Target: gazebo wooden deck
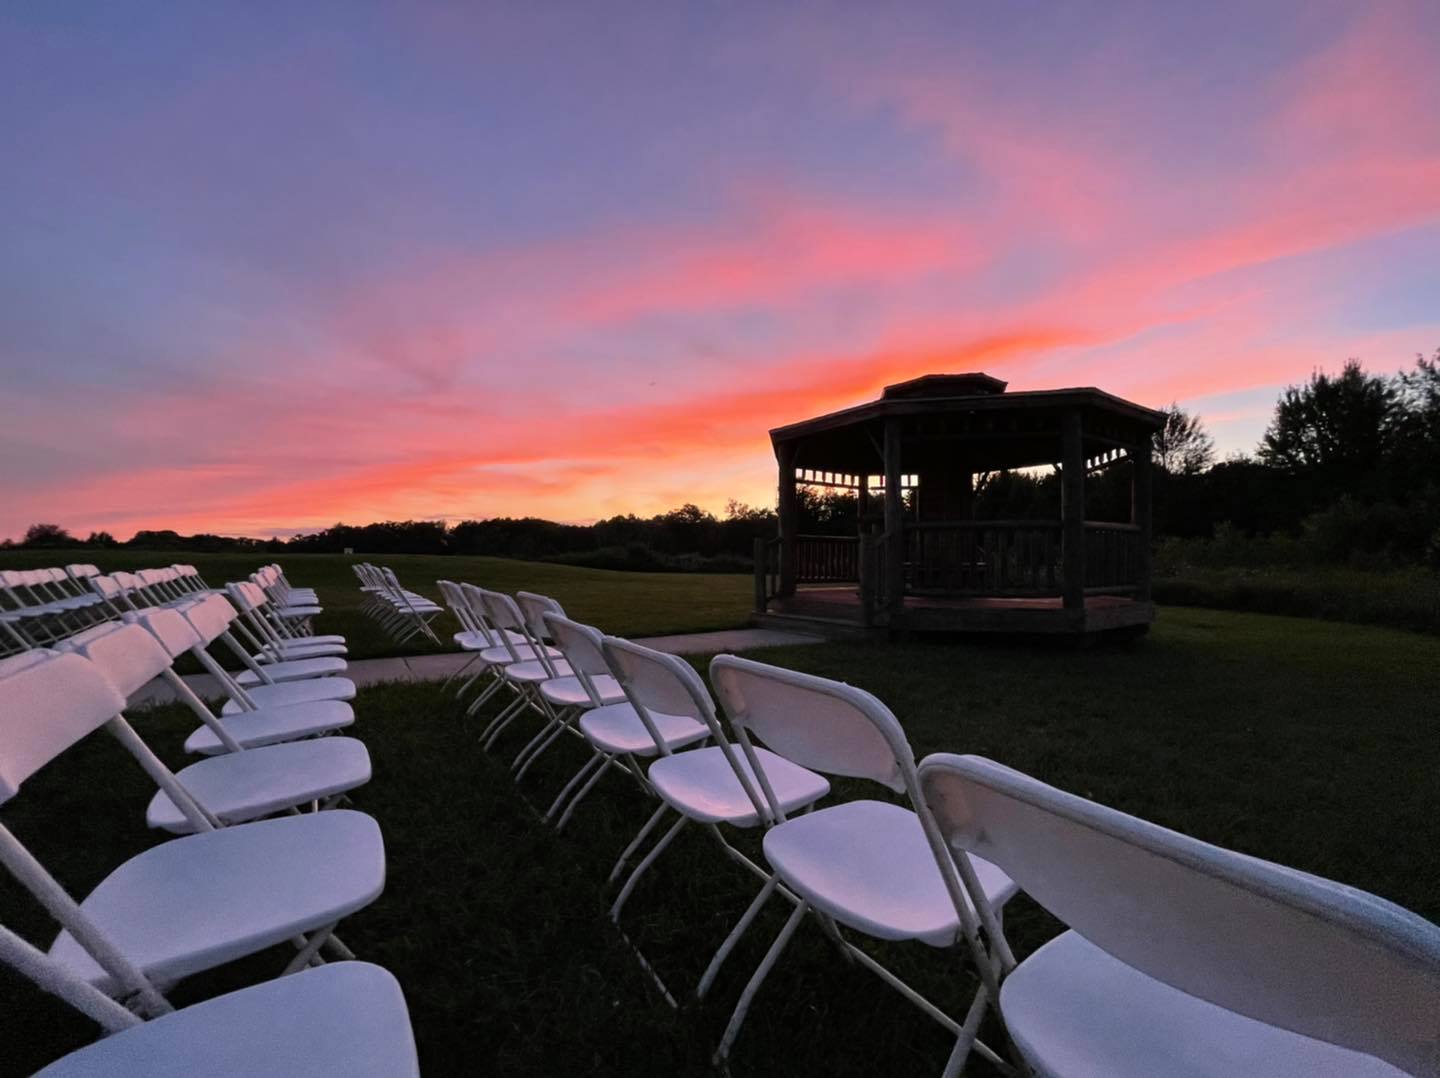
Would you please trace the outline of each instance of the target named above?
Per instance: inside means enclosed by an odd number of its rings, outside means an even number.
[[[779,468],[779,536],[755,545],[756,621],[843,636],[877,636],[906,631],[1084,635],[1122,630],[1143,631],[1155,617],[1150,595],[1151,443],[1164,415],[1092,388],[1006,393],[1006,382],[979,373],[930,375],[887,387],[877,401],[774,429],[770,433]],[[1052,464],[1060,473],[1061,511],[1059,520],[978,520],[974,515],[976,474]],[[798,535],[800,485],[853,491],[858,501],[856,535]],[[1085,508],[1086,476],[1122,466],[1131,474],[1131,510],[1128,522],[1087,520]]]

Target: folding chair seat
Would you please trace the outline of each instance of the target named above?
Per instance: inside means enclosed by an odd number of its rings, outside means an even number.
[[[998,994],[1000,1016],[1024,1063],[1037,1074],[1213,1078],[1239,1074],[1277,1076],[1342,1075],[1375,1078],[1440,1072],[1440,927],[1377,896],[1191,838],[1065,792],[984,758],[935,753],[920,764],[920,781],[943,840],[934,847],[937,860],[958,870],[983,916],[990,911],[968,868],[982,856],[1008,871],[1034,900],[1070,928],[1017,965],[996,916],[985,919],[995,965],[1004,974]]]
[[[255,1075],[305,1075],[314,1078],[401,1078],[419,1075],[413,1032],[401,987],[387,971],[368,963],[342,961],[232,992],[144,1021],[76,978],[65,969],[0,926],[0,958],[95,1021],[105,1034],[100,1041],[70,1053],[36,1073],[36,1078],[248,1078]]]
[[[257,708],[286,707],[319,702],[347,702],[354,699],[357,687],[350,679],[339,677],[321,677],[306,680],[242,687]],[[244,705],[232,698],[223,706],[222,715],[237,715],[246,710]]]
[[[248,749],[300,740],[337,732],[354,725],[354,711],[349,705],[340,701],[322,700],[259,708],[223,714],[219,721],[226,735],[244,748]],[[183,745],[187,753],[212,756],[230,751],[216,732],[203,724],[189,735]]]
[[[957,1037],[952,1059],[963,1060],[973,1048],[995,1063],[1004,1060],[975,1038],[988,996],[978,991],[962,1024],[945,1015],[863,950],[843,938],[841,926],[879,940],[915,941],[946,950],[965,942],[982,973],[990,970],[989,956],[979,947],[977,915],[956,876],[937,863],[933,851],[939,832],[920,791],[914,759],[899,722],[876,697],[852,686],[723,654],[711,662],[711,680],[739,741],[764,790],[764,765],[753,753],[752,732],[790,762],[834,774],[870,780],[909,797],[909,809],[886,801],[858,799],[787,818],[769,796],[771,814],[779,820],[763,837],[762,849],[778,881],[800,900],[743,992],[716,1054],[723,1061],[757,992],[802,920],[812,912],[845,955],[853,956]],[[973,858],[975,883],[990,910],[1001,909],[1019,888],[1001,869],[982,858]]]
[[[216,829],[208,813],[143,743],[123,716],[124,698],[92,662],[74,653],[53,653],[49,660],[0,677],[0,709],[7,717],[0,729],[0,800],[12,798],[31,774],[102,725],[133,755],[152,780],[181,805],[201,833],[178,838],[146,850],[116,867],[81,901],[76,904],[6,828],[0,825],[0,860],[63,926],[48,955],[79,978],[111,995],[142,994],[147,1008],[156,1006],[156,992],[136,982],[136,975],[163,985],[281,943],[294,943],[298,953],[285,970],[290,973],[317,960],[325,945],[349,957],[332,932],[339,919],[371,903],[383,889],[386,861],[378,827],[372,818],[348,809],[284,817]]]
[[[727,759],[725,751],[717,745],[671,754],[650,765],[647,776],[656,793],[667,805],[691,819],[703,823],[724,823],[740,828],[751,828],[763,823],[762,813],[735,775],[735,768],[742,772],[753,788],[758,789],[758,779],[744,756],[735,752]],[[758,745],[755,752],[780,809],[787,817],[822,799],[829,791],[829,783],[822,775],[798,765]]]
[[[266,681],[262,681],[260,675],[252,671],[240,672],[235,680],[243,686],[250,687],[274,682],[281,683],[341,674],[349,667],[347,661],[341,656],[318,656],[304,658],[280,660],[262,664]]]
[[[256,821],[174,839],[144,851],[114,869],[78,905],[84,916],[99,927],[139,969],[160,984],[171,983],[311,932],[322,931],[373,902],[384,889],[385,862],[379,827],[371,817],[349,809]],[[118,987],[102,965],[66,929],[52,944],[49,955],[104,992]]]
[[[361,741],[339,737],[246,751],[170,669],[172,658],[199,643],[199,636],[179,612],[156,608],[126,624],[100,626],[81,634],[61,646],[87,657],[122,695],[127,697],[157,675],[165,674],[215,737],[221,754],[192,765],[177,773],[176,779],[220,824],[240,823],[309,804],[319,807],[368,782],[371,776],[370,755]],[[146,810],[148,825],[180,834],[196,830],[189,816],[163,788],[157,791]]]
[[[226,826],[267,817],[309,804],[326,809],[339,797],[371,781],[371,761],[364,743],[351,737],[329,737],[256,747],[209,757],[178,771],[176,778]],[[194,829],[166,792],[158,791],[146,809],[147,826],[179,834],[190,833]]]

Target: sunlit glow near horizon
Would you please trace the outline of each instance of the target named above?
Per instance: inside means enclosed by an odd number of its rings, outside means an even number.
[[[887,383],[931,372],[984,370],[1023,390],[1090,384],[1155,408],[1176,401],[1204,418],[1222,453],[1253,450],[1280,388],[1354,356],[1381,373],[1440,347],[1440,8],[1435,3],[727,5],[539,5],[315,3],[282,7],[10,3],[0,13],[7,151],[0,155],[1,538],[40,521],[125,536],[145,527],[270,537],[345,522],[531,515],[566,521],[775,499],[768,428],[871,398]]]

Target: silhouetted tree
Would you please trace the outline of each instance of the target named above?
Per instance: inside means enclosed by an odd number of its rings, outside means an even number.
[[[1214,442],[1201,420],[1173,403],[1164,410],[1166,418],[1164,426],[1155,434],[1153,449],[1155,463],[1171,475],[1195,475],[1208,469],[1214,463]]]
[[[27,530],[21,544],[26,547],[51,548],[73,545],[75,541],[68,531],[58,525],[50,523],[32,524]]]
[[[1263,437],[1258,454],[1262,463],[1294,476],[1307,476],[1314,493],[1324,493],[1326,500],[1345,492],[1374,493],[1374,484],[1394,442],[1399,414],[1397,390],[1387,379],[1365,373],[1358,360],[1351,359],[1335,378],[1317,370],[1306,385],[1288,387],[1277,403],[1274,416]]]
[[[113,548],[119,546],[118,542],[110,532],[101,530],[103,531],[92,531],[84,541],[84,545],[96,547]]]
[[[1397,401],[1399,416],[1395,433],[1395,462],[1402,484],[1407,488],[1440,482],[1440,348],[1436,348],[1433,358],[1427,360],[1423,355],[1417,355],[1415,369],[1401,373],[1396,380]]]

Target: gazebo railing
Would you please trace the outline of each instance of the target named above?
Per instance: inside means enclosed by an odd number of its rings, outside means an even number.
[[[1137,525],[1129,524],[1087,521],[1085,525],[1085,591],[1090,594],[1125,593],[1137,590],[1140,578],[1142,531]]]
[[[1061,533],[1058,521],[1004,520],[998,521],[957,521],[908,523],[905,528],[907,591],[917,594],[1016,596],[1059,595],[1061,579]]]
[[[859,540],[857,536],[825,536],[803,535],[796,538],[795,546],[796,583],[846,583],[859,581]]]
[[[1063,581],[1062,526],[1058,521],[1017,520],[908,522],[903,528],[905,593],[938,596],[1054,597],[1061,594]],[[862,604],[873,610],[883,609],[888,599],[884,568],[888,539],[877,534],[866,537],[806,535],[794,540],[794,578],[797,585],[861,583]],[[1084,589],[1087,594],[1132,594],[1139,590],[1143,533],[1139,527],[1129,524],[1087,521],[1084,526]],[[769,600],[781,595],[779,539],[755,541],[756,611],[765,611]],[[864,575],[861,571],[862,559],[869,559]]]

